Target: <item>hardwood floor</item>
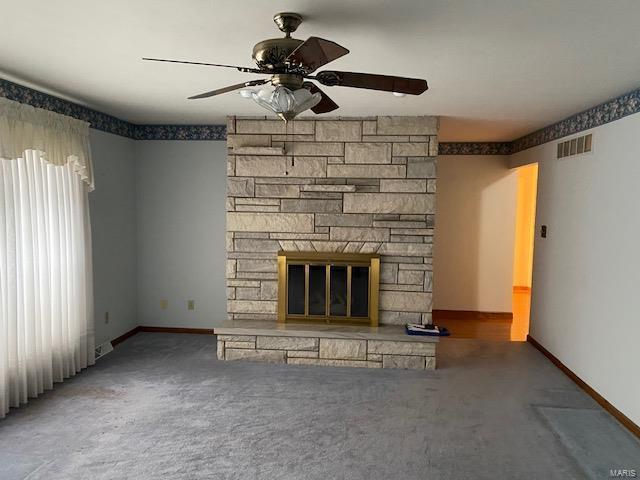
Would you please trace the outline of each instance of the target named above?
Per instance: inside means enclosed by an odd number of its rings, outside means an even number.
[[[513,293],[513,320],[499,319],[493,319],[471,320],[467,318],[449,318],[435,319],[434,323],[449,329],[451,333],[451,338],[458,338],[477,339],[499,341],[526,341],[529,325],[530,293],[525,291],[517,291]]]
[[[511,332],[510,339],[513,341],[526,341],[529,330],[530,310],[531,292],[514,292],[513,297],[513,321],[511,327]]]

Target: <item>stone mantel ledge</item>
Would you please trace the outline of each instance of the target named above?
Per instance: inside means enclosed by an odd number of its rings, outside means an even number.
[[[438,343],[440,338],[431,336],[421,336],[407,335],[403,326],[395,325],[383,325],[375,327],[348,325],[326,324],[320,323],[316,324],[284,323],[267,321],[238,320],[224,322],[221,326],[213,328],[216,335],[276,336],[328,338],[340,339],[383,340],[387,341],[404,342]]]

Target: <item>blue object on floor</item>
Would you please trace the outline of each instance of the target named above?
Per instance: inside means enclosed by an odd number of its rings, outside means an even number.
[[[449,330],[445,327],[439,327],[439,333],[424,332],[414,331],[416,330],[411,330],[406,326],[405,325],[405,330],[408,335],[423,336],[450,336],[450,334]]]

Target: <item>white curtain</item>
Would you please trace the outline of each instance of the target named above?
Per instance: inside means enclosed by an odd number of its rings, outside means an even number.
[[[0,272],[0,418],[12,407],[16,407],[94,362],[92,270],[88,194],[93,185],[88,144],[88,126],[83,122],[30,107],[11,105],[11,115],[6,115],[6,99],[0,101],[0,144]]]

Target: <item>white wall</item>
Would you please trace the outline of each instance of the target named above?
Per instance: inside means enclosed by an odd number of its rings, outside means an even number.
[[[112,340],[137,326],[136,235],[137,230],[135,185],[134,140],[91,129],[90,136],[96,188],[89,196],[91,221],[94,277],[94,296],[96,345]],[[109,323],[105,322],[105,312],[109,312]]]
[[[226,141],[138,141],[134,144],[137,175],[138,233],[138,324],[148,326],[210,328],[226,319],[225,250],[226,178]],[[190,298],[195,301],[195,311],[187,311],[187,302]],[[160,299],[168,299],[168,309],[160,309]]]
[[[536,220],[537,234],[535,246],[530,334],[570,369],[634,422],[640,425],[640,347],[640,322],[638,289],[640,285],[640,217],[637,212],[640,196],[640,150],[638,143],[640,115],[635,114],[593,130],[593,154],[555,160],[557,141],[518,153],[511,158],[513,166],[539,161],[538,202]],[[539,226],[548,225],[548,238],[539,237]]]
[[[513,264],[517,186],[517,173],[509,169],[507,156],[439,156],[438,163],[435,248],[434,255],[434,309],[451,310],[466,310],[490,312],[512,312]]]

